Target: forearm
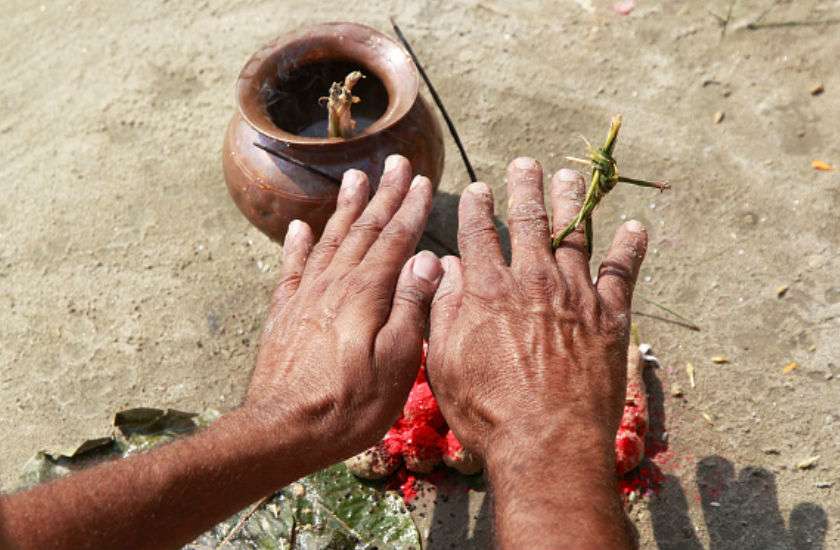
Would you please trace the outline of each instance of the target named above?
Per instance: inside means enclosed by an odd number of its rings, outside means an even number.
[[[497,442],[487,461],[488,476],[493,494],[497,539],[501,548],[600,550],[632,548],[632,539],[616,487],[615,460],[611,445],[583,432],[566,431],[555,434],[535,430],[519,444],[509,439]]]
[[[304,453],[297,453],[298,447],[306,446],[306,427],[290,417],[284,434],[273,433],[267,420],[250,410],[241,409],[224,416],[203,432],[141,455],[108,463],[0,500],[0,548],[159,548],[176,547],[188,542],[205,530],[256,500],[306,473]]]

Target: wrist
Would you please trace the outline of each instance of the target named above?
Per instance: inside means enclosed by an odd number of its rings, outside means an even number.
[[[615,476],[614,433],[600,425],[587,425],[576,419],[565,422],[532,422],[526,421],[511,423],[493,432],[487,443],[485,458],[489,471],[498,470],[501,475],[513,463],[528,467],[535,465],[550,467],[557,463],[568,469],[582,468],[594,475],[599,474],[613,479]]]
[[[547,426],[541,429],[534,428],[526,436],[517,431],[508,431],[499,434],[490,442],[486,455],[486,473],[493,495],[497,528],[503,548],[573,548],[578,549],[629,548],[631,537],[618,493],[613,441],[608,440],[599,429],[584,429],[564,430]]]
[[[327,466],[334,461],[331,456],[322,452],[318,445],[319,437],[315,427],[290,411],[278,406],[270,410],[264,407],[247,404],[222,416],[206,430],[205,435],[213,440],[214,446],[227,457],[229,462],[244,466],[244,471],[270,491],[277,489],[312,472]]]

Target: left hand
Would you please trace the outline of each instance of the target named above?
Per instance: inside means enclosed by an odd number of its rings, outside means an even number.
[[[430,180],[419,175],[412,180],[412,166],[403,156],[388,157],[378,190],[368,204],[369,184],[364,173],[354,170],[345,172],[335,211],[317,245],[310,227],[298,220],[291,224],[285,241],[282,274],[264,329],[259,354],[244,407],[255,413],[269,431],[268,438],[297,428],[305,431],[304,443],[312,458],[324,466],[358,453],[378,441],[397,418],[417,373],[429,308],[443,270],[436,255],[426,251],[411,257],[421,236],[431,208],[433,191]],[[289,418],[301,420],[290,427]]]

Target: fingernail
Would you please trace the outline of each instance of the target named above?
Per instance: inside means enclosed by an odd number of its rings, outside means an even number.
[[[560,181],[567,182],[578,182],[582,177],[580,173],[575,170],[566,168],[562,168],[557,172],[557,177]]]
[[[428,180],[429,179],[424,176],[419,175],[414,177],[410,185],[410,190],[413,189],[419,185],[423,182]]]
[[[384,172],[388,172],[397,167],[402,157],[399,155],[391,155],[386,158],[384,166]]]
[[[286,240],[293,240],[298,234],[302,228],[302,222],[296,219],[291,221],[288,227],[286,235]]]
[[[423,251],[416,256],[413,263],[412,271],[415,276],[428,282],[434,284],[438,282],[443,272],[440,260],[432,253],[427,251]]]
[[[485,195],[490,193],[489,187],[483,182],[474,182],[467,186],[466,191],[473,194]]]
[[[359,188],[365,176],[363,172],[354,169],[350,169],[344,173],[341,189],[342,193],[348,196],[353,195]]]
[[[641,233],[645,231],[643,224],[636,220],[629,220],[625,225],[626,229],[631,232],[636,233]]]
[[[513,160],[514,166],[520,169],[524,170],[528,170],[533,169],[537,167],[537,162],[533,159],[529,157],[519,157]]]

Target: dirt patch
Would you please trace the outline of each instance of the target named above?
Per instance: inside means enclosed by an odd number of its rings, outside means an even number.
[[[273,36],[311,22],[350,18],[387,30],[387,14],[396,15],[448,104],[480,176],[495,189],[500,219],[505,216],[504,165],[517,154],[534,155],[550,173],[563,166],[562,156],[582,152],[578,132],[600,141],[612,114],[623,113],[626,121],[616,153],[626,174],[668,179],[675,190],[661,195],[632,187],[612,193],[596,216],[596,258],[608,244],[614,227],[624,218],[640,218],[650,229],[652,243],[637,292],[690,317],[703,328],[699,334],[638,315],[641,333],[662,359],[661,384],[681,383],[684,398],[664,397],[673,462],[664,494],[633,511],[646,547],[697,548],[712,541],[714,548],[819,548],[840,546],[840,412],[840,324],[840,223],[840,173],[818,173],[809,166],[813,158],[840,164],[836,123],[840,118],[840,36],[835,25],[746,26],[772,7],[761,23],[822,21],[838,17],[837,1],[738,0],[725,33],[711,11],[725,17],[731,1],[673,2],[639,0],[630,17],[619,16],[607,1],[509,2],[482,0],[379,3],[264,2],[144,3],[138,6],[7,2],[1,41],[0,138],[4,200],[0,207],[0,435],[6,442],[0,453],[3,485],[10,486],[25,459],[46,444],[65,445],[100,434],[115,409],[143,405],[194,410],[234,407],[241,397],[253,362],[257,334],[277,272],[279,249],[246,223],[228,198],[222,179],[219,146],[233,107],[233,82],[246,57]],[[488,505],[473,491],[419,517],[432,536],[431,548],[483,547],[490,534]],[[468,183],[451,144],[431,230],[446,241],[454,239],[456,194]],[[801,471],[794,464],[815,454],[821,457],[813,468]],[[695,364],[698,386],[691,390],[683,367]],[[728,355],[732,363],[715,366],[712,355]],[[638,300],[638,312],[661,313]],[[819,96],[809,92],[818,81],[826,90]],[[802,367],[783,375],[790,360]]]

